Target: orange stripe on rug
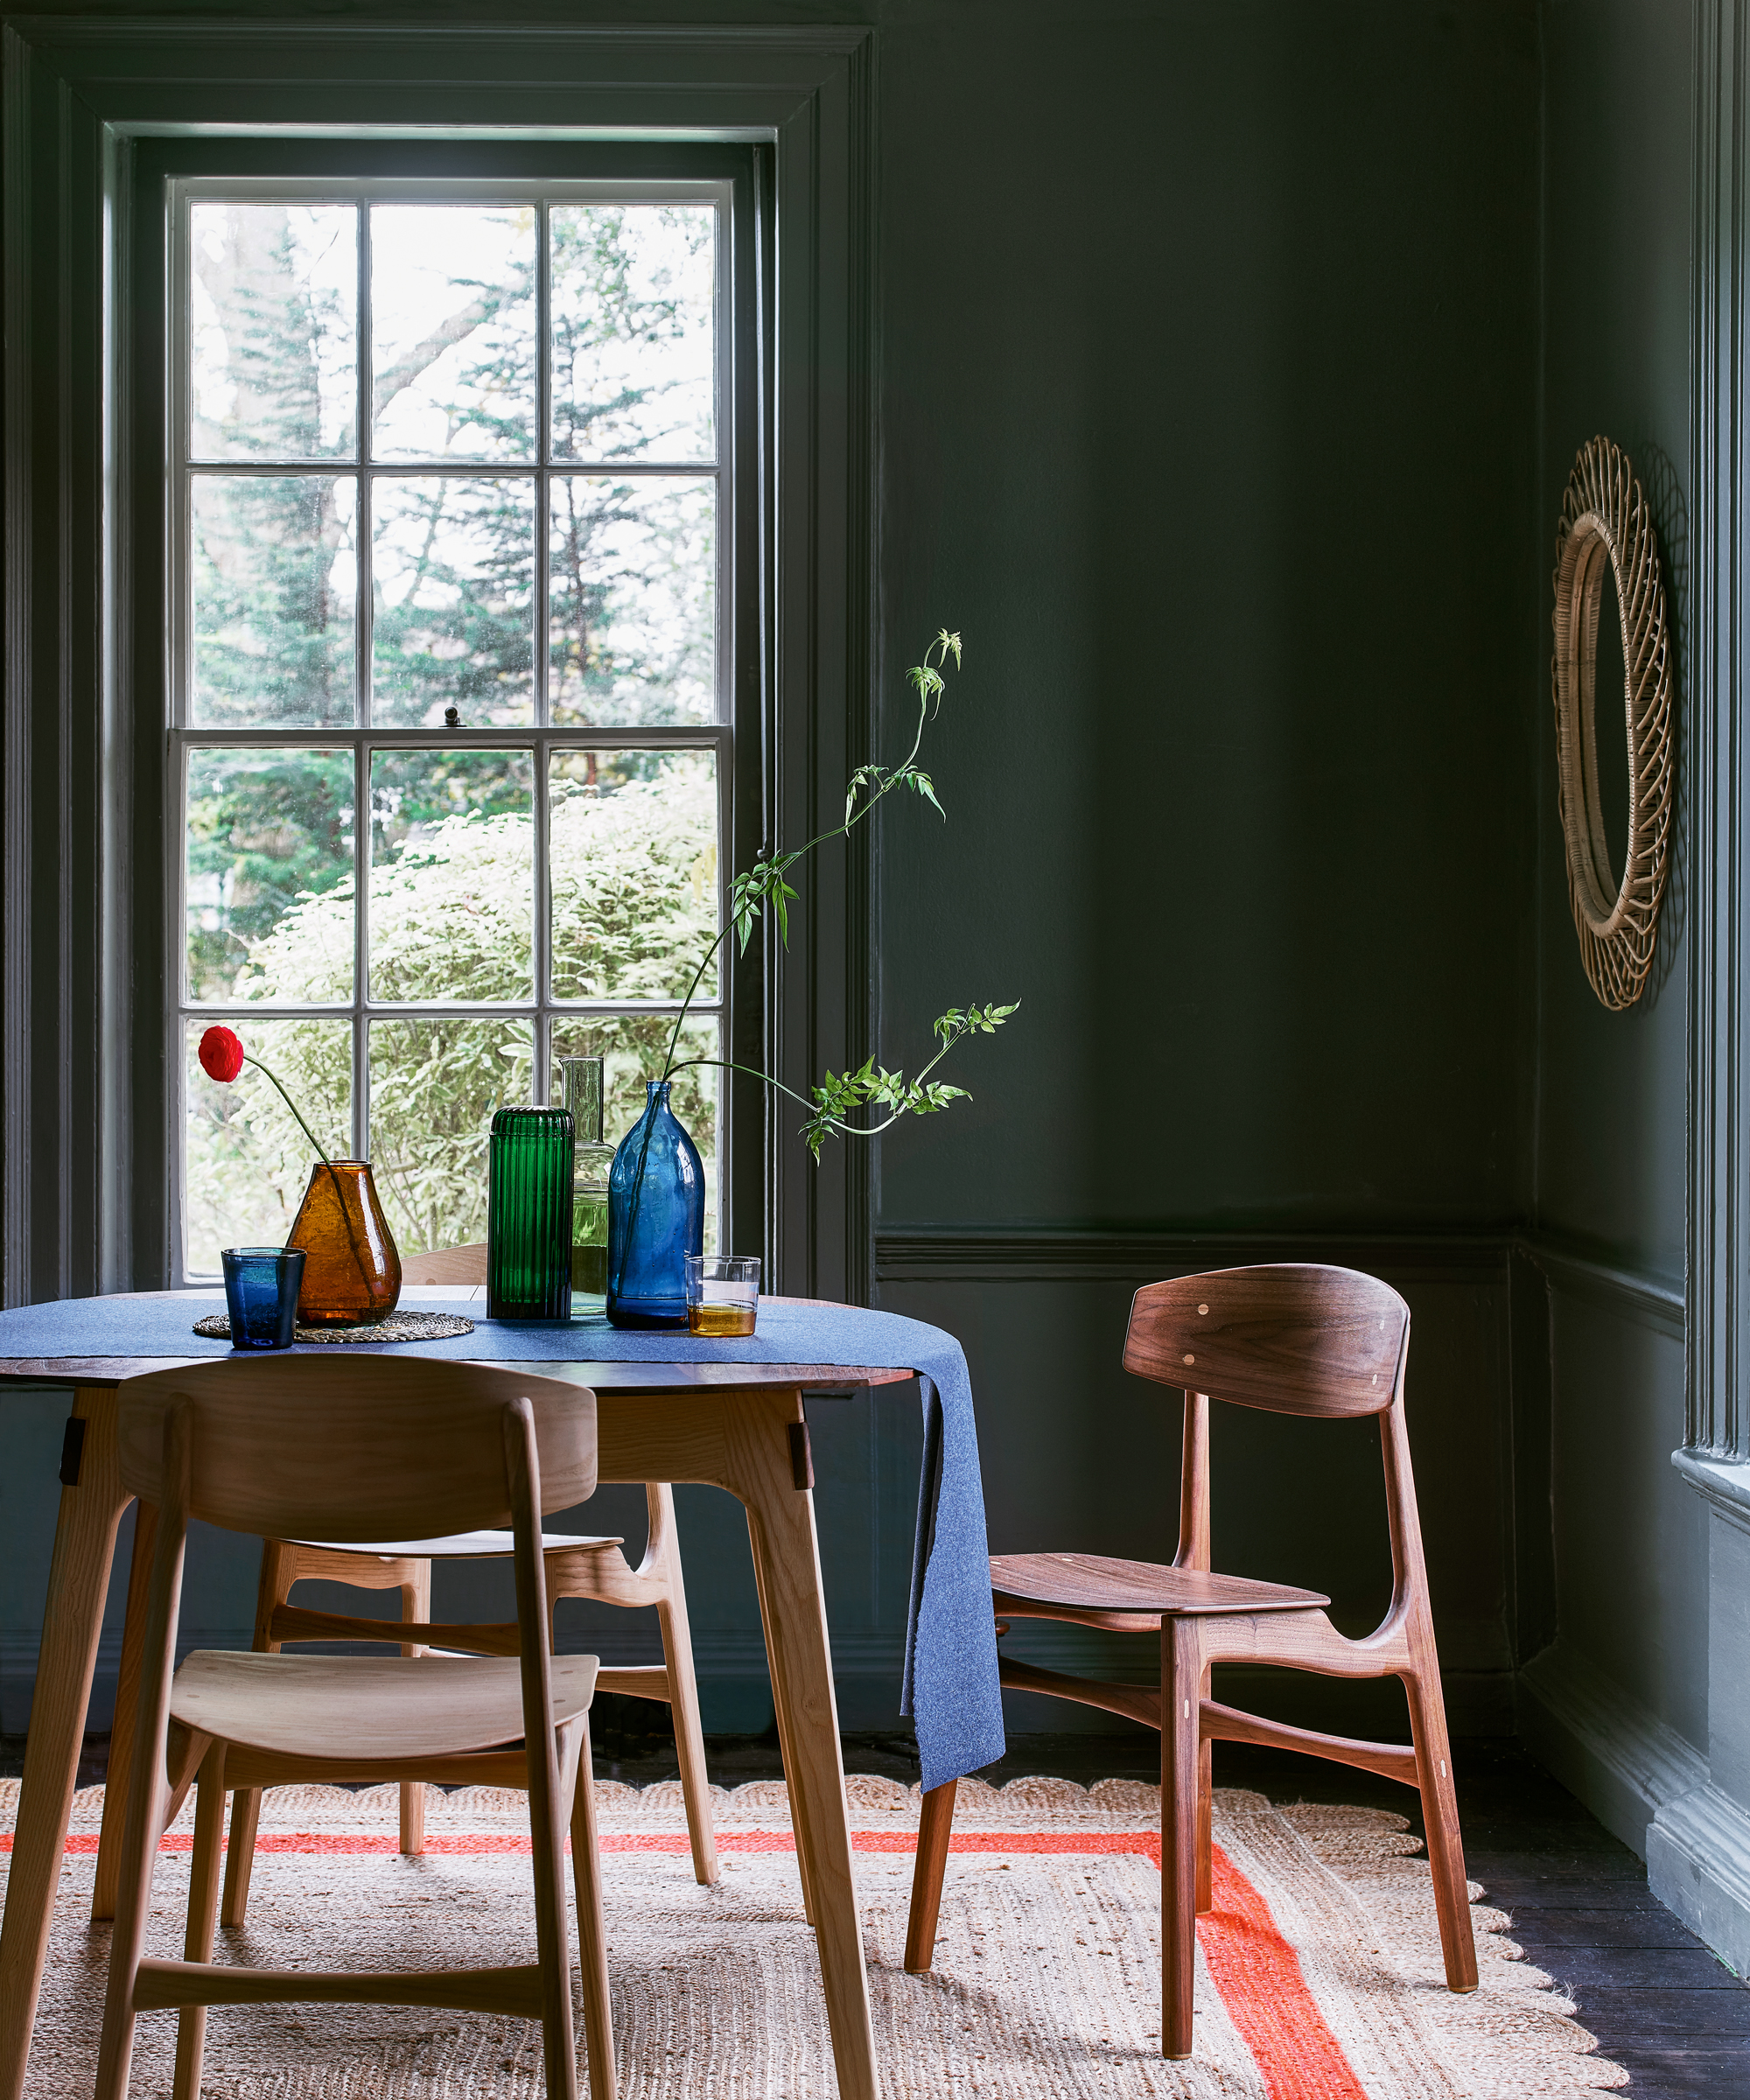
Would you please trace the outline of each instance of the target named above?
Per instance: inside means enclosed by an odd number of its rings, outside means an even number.
[[[1197,1921],[1199,1939],[1209,1972],[1236,2026],[1256,2062],[1270,2100],[1369,2100],[1306,1984],[1296,1951],[1279,1932],[1264,1899],[1217,1845],[1212,1848],[1214,1908]]]
[[[1306,1983],[1297,1953],[1278,1928],[1264,1897],[1217,1845],[1212,1851],[1214,1908],[1197,1922],[1207,1968],[1235,2026],[1253,2056],[1269,2100],[1369,2100]],[[950,1849],[956,1853],[1017,1853],[1034,1855],[1134,1855],[1160,1865],[1157,1832],[985,1830],[955,1833]],[[263,1854],[388,1856],[399,1852],[397,1838],[387,1832],[267,1831],[258,1834],[256,1850]],[[424,1850],[435,1856],[528,1854],[531,1840],[513,1831],[427,1833]],[[690,1848],[685,1830],[602,1833],[603,1853],[685,1854]],[[794,1835],[787,1830],[720,1830],[718,1845],[724,1852],[794,1852]],[[866,1854],[911,1854],[916,1837],[908,1828],[851,1832],[853,1849]],[[97,1833],[68,1834],[66,1854],[89,1856],[99,1849]],[[187,1852],[193,1840],[186,1832],[169,1832],[159,1841],[161,1852]],[[0,1834],[0,1855],[12,1851],[11,1834]]]

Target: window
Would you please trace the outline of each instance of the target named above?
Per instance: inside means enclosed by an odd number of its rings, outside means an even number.
[[[584,1049],[608,1056],[611,1139],[631,1123],[724,903],[732,789],[729,185],[701,182],[419,183],[189,179],[172,189],[170,941],[181,976],[170,1018],[182,1164],[176,1182],[181,1274],[215,1274],[221,1244],[284,1238],[308,1174],[309,1148],[274,1088],[250,1067],[232,1088],[213,1087],[193,1059],[201,1032],[222,1019],[276,1073],[332,1151],[368,1158],[404,1252],[484,1237],[486,1127],[497,1104],[556,1098],[555,1059]],[[705,1156],[716,1229],[722,1152],[718,1073],[695,1066],[676,1079],[676,1102]],[[730,984],[700,984],[681,1054],[724,1057]]]

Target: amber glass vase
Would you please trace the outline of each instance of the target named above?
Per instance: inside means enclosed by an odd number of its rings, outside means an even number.
[[[353,1159],[316,1164],[286,1245],[304,1250],[306,1259],[296,1318],[304,1326],[366,1325],[380,1320],[396,1309],[402,1278],[398,1252],[377,1198],[369,1163]]]

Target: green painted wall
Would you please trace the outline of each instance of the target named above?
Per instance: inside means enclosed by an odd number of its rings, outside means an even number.
[[[1556,516],[1576,449],[1601,431],[1628,450],[1648,494],[1665,551],[1668,592],[1677,622],[1675,709],[1680,752],[1684,749],[1690,505],[1690,10],[1656,0],[1556,0],[1545,9],[1544,247],[1539,511],[1540,614],[1547,620]],[[1558,1292],[1552,1309],[1550,1364],[1554,1553],[1561,1646],[1604,1674],[1642,1709],[1699,1747],[1707,1744],[1707,1536],[1704,1507],[1669,1464],[1684,1438],[1683,1344],[1615,1310]],[[1680,786],[1674,861],[1653,979],[1641,1002],[1624,1014],[1606,1012],[1590,990],[1580,965],[1563,873],[1546,625],[1538,634],[1539,709],[1536,1221],[1628,1270],[1682,1282],[1684,1256],[1687,942],[1690,889]]]
[[[661,6],[522,6],[525,18],[870,22],[878,28],[879,629],[890,702],[922,641],[944,622],[965,632],[968,665],[931,747],[949,825],[914,811],[889,822],[883,844],[878,952],[888,1061],[914,1063],[934,1014],[971,996],[1024,999],[1013,1026],[962,1060],[976,1099],[884,1144],[878,1228],[1222,1228],[1277,1235],[1500,1232],[1531,1203],[1536,924],[1528,905],[1543,853],[1536,772],[1544,532],[1537,415],[1539,42],[1535,0],[901,0],[878,7],[662,0]],[[1169,1551],[1176,1413],[1115,1369],[1129,1291],[1152,1273],[972,1279],[899,1262],[882,1297],[966,1337],[979,1395],[994,1543]],[[1468,1243],[1403,1269],[1418,1324],[1410,1390],[1437,1599],[1462,1726],[1504,1724],[1515,1584],[1505,1260]],[[917,1449],[914,1403],[892,1396],[819,1407],[822,1537],[847,1722],[892,1719]],[[1361,1438],[1242,1418],[1222,1426],[1217,1550],[1229,1566],[1326,1582],[1356,1623],[1382,1597],[1376,1461]],[[701,1490],[683,1507],[714,1725],[764,1722],[739,1516]],[[209,1629],[248,1625],[248,1557],[215,1544],[196,1561],[189,1616]],[[352,16],[469,19],[467,7],[374,4],[257,9],[327,25]],[[23,1543],[14,1557],[12,1656],[23,1656],[40,1575]],[[589,1524],[637,1531],[622,1499]]]

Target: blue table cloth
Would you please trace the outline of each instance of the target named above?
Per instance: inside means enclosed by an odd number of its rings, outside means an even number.
[[[900,1712],[914,1720],[926,1788],[962,1776],[1001,1757],[1004,1747],[976,1425],[968,1368],[960,1344],[942,1330],[893,1314],[852,1308],[761,1303],[756,1335],[726,1340],[616,1330],[602,1321],[548,1323],[495,1322],[481,1317],[479,1300],[420,1292],[406,1310],[459,1314],[476,1321],[472,1334],[438,1340],[392,1344],[394,1354],[494,1361],[855,1365],[910,1368],[920,1375],[926,1433]],[[224,1306],[222,1290],[78,1298],[0,1311],[0,1358],[230,1356],[230,1344],[193,1334],[192,1321]],[[326,1353],[340,1345],[310,1345],[299,1353]]]

